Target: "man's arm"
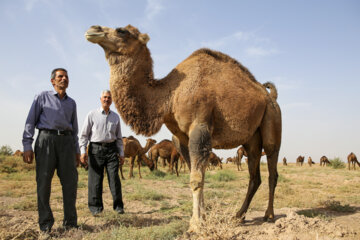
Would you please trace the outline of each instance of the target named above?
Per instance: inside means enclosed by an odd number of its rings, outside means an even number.
[[[34,161],[33,160],[34,155],[32,145],[34,139],[33,138],[35,131],[35,127],[39,119],[41,112],[41,108],[40,99],[39,95],[36,95],[30,109],[27,117],[23,134],[23,138],[22,140],[24,151],[23,157],[23,161],[30,164]]]
[[[88,113],[84,121],[84,122],[80,135],[79,143],[81,156],[80,157],[80,163],[81,161],[82,165],[87,166],[88,162],[88,157],[87,153],[86,148],[90,139],[91,130],[92,128],[92,124],[90,121],[90,113]]]

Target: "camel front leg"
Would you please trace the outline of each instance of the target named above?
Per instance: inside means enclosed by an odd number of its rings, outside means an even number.
[[[140,170],[141,166],[141,157],[139,156],[137,156],[138,168],[138,172],[140,180],[142,178]]]
[[[211,149],[211,138],[208,126],[205,124],[197,124],[191,132],[189,140],[189,145],[191,165],[190,180],[190,186],[192,191],[193,199],[193,213],[192,217],[190,221],[190,227],[189,231],[196,231],[200,228],[200,223],[204,217],[205,210],[204,205],[204,198],[203,194],[205,171],[206,167],[209,156]]]
[[[129,174],[129,178],[130,178],[134,177],[133,172],[134,163],[135,157],[130,157],[130,165]]]

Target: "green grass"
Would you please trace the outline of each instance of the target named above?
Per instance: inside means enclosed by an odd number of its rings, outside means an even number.
[[[205,179],[205,181],[214,180],[212,181],[225,182],[234,181],[236,179],[236,175],[233,171],[225,170],[222,170],[218,171],[214,174],[206,174]]]

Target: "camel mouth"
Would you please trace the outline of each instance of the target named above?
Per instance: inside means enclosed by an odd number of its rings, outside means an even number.
[[[94,43],[98,43],[99,42],[104,38],[105,34],[106,33],[100,32],[101,33],[95,32],[91,32],[89,31],[85,33],[85,36],[87,40]]]

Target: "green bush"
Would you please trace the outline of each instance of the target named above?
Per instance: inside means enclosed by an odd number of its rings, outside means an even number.
[[[331,167],[335,169],[341,169],[346,167],[345,163],[339,158],[338,157],[330,160],[329,159]]]
[[[222,182],[226,182],[235,180],[236,178],[235,172],[234,174],[233,172],[226,170],[221,170],[212,175],[206,175],[206,179],[207,177],[216,181]]]
[[[4,146],[1,146],[0,151],[0,155],[10,156],[14,153],[13,152],[10,146],[6,145],[2,145]]]

